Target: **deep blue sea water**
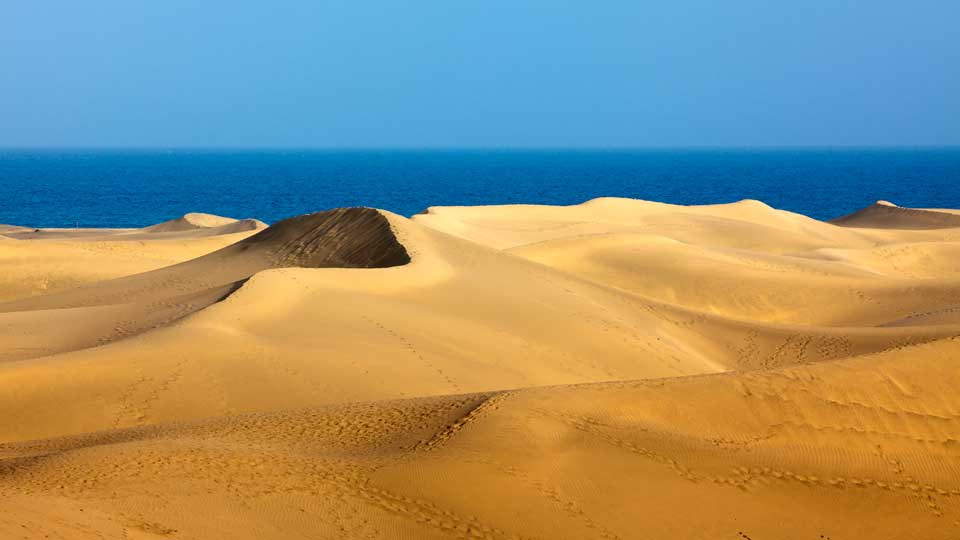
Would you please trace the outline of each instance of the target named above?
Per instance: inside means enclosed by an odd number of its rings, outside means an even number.
[[[432,205],[467,205],[517,203],[572,204],[600,196],[620,196],[683,204],[721,203],[750,198],[821,219],[839,216],[883,198],[903,206],[960,208],[960,149],[840,150],[435,151],[0,151],[0,223],[45,227],[142,227],[195,211],[274,222],[285,217],[336,207],[361,205],[387,209],[410,216]]]

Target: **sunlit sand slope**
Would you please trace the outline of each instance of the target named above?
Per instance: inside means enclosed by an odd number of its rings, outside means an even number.
[[[662,301],[729,318],[810,326],[876,326],[934,307],[940,309],[960,304],[960,228],[927,229],[926,221],[909,230],[909,219],[900,219],[895,230],[838,227],[747,200],[732,204],[688,207],[623,199],[597,199],[581,205],[566,207],[531,206],[439,207],[413,218],[420,224],[482,243],[598,282]],[[885,204],[878,208],[905,210]],[[909,210],[923,215],[929,211]]]

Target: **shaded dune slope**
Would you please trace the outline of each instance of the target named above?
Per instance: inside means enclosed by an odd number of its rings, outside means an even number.
[[[368,208],[345,208],[291,218],[283,221],[225,250],[224,256],[238,252],[244,253],[250,250],[264,251],[275,267],[290,266],[309,268],[383,268],[403,265],[411,261],[409,256],[392,231],[390,223],[379,211]]]
[[[960,215],[944,211],[908,208],[900,207],[886,201],[878,201],[877,203],[855,212],[829,221],[837,226],[852,227],[890,229],[931,229],[960,227]]]

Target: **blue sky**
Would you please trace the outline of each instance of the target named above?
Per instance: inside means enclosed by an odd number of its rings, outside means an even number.
[[[663,1],[485,0],[481,2],[284,0],[269,2],[94,0],[87,1],[0,0],[0,147],[608,147],[960,145],[960,4],[957,0]]]

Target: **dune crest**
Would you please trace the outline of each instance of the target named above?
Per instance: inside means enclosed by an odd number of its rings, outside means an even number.
[[[253,249],[266,250],[277,265],[294,266],[310,268],[336,267],[351,268],[382,268],[407,264],[411,260],[406,250],[396,237],[387,218],[378,210],[367,208],[345,208],[291,218],[280,222],[253,236],[243,240],[229,250],[243,252]]]

